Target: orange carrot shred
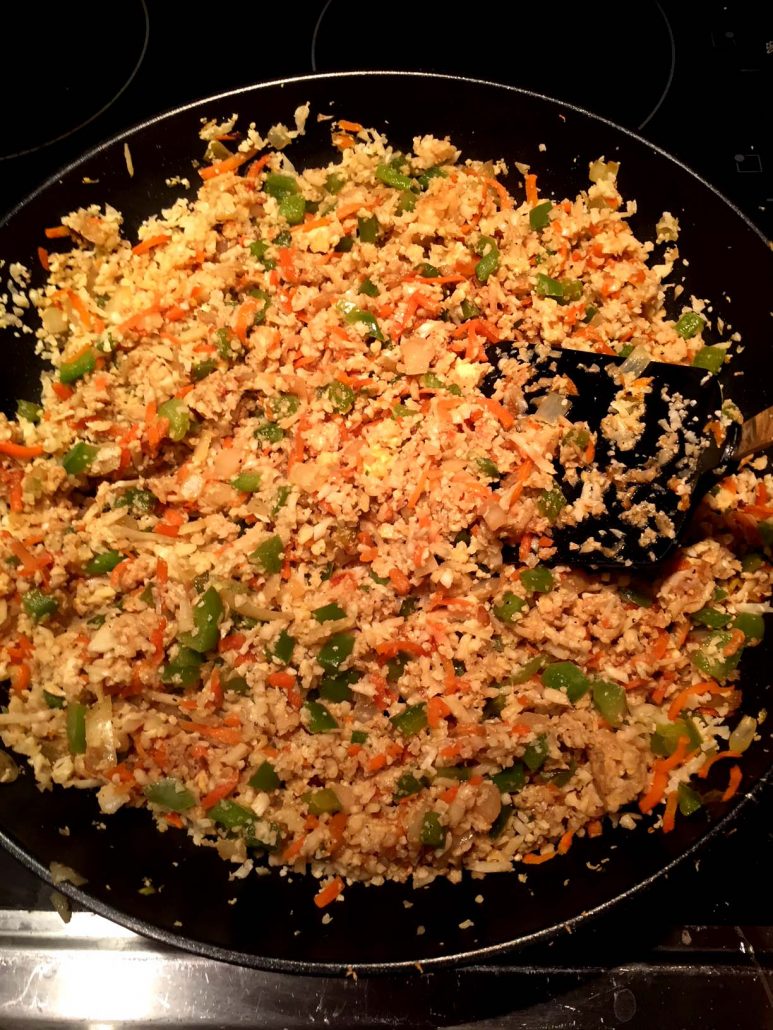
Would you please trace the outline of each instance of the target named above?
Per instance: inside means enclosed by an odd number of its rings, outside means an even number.
[[[724,802],[731,800],[737,792],[742,780],[742,772],[740,766],[736,764],[731,767],[728,786],[724,792],[721,800]]]
[[[344,882],[340,877],[336,877],[319,891],[314,898],[315,905],[320,909],[324,908],[334,901],[341,893],[344,889]]]
[[[707,760],[698,772],[698,776],[703,779],[707,778],[709,772],[713,765],[722,760],[729,759],[737,759],[741,757],[741,752],[733,750],[729,750],[715,755],[707,759]]]
[[[524,855],[522,860],[523,864],[530,865],[540,865],[554,858],[556,854],[556,850],[552,850],[541,854],[532,853]]]

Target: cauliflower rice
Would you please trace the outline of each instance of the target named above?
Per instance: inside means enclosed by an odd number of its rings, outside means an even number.
[[[498,340],[615,354],[639,347],[656,360],[701,364],[709,322],[696,301],[675,322],[666,314],[664,281],[677,258],[675,218],[664,215],[660,263],[628,227],[636,204],[621,199],[613,163],[593,162],[590,185],[573,198],[548,203],[527,171],[512,197],[501,183],[506,165],[464,160],[451,141],[422,137],[402,156],[377,132],[344,122],[332,127],[340,161],[301,172],[252,130],[230,156],[209,130],[209,158],[198,194],[145,221],[134,245],[122,237],[120,213],[95,207],[71,213],[47,235],[66,237],[64,249],[40,257],[49,271],[46,287],[29,293],[43,317],[38,344],[55,368],[44,375],[41,407],[22,403],[18,420],[0,422],[3,495],[0,561],[1,675],[11,683],[0,721],[3,743],[29,760],[39,784],[95,788],[102,812],[146,804],[162,831],[175,826],[241,868],[290,867],[327,878],[317,903],[332,901],[347,880],[427,882],[539,863],[566,851],[574,838],[602,834],[606,815],[630,828],[651,812],[666,831],[700,805],[701,769],[728,754],[717,775],[733,794],[742,775],[733,761],[755,736],[755,720],[732,718],[740,702],[736,668],[743,649],[759,640],[771,586],[771,478],[743,468],[702,503],[688,543],[643,586],[624,574],[592,574],[552,563],[552,528],[580,516],[558,494],[557,456],[595,490],[594,435],[562,414],[536,418],[522,389],[529,367],[517,364],[492,399],[479,388]],[[637,434],[635,403],[610,414],[608,432]],[[268,137],[281,147],[297,132]]]

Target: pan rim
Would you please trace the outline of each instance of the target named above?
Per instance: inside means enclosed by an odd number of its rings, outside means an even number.
[[[497,958],[555,937],[561,932],[571,933],[576,926],[596,920],[615,905],[627,902],[643,893],[684,863],[734,824],[743,812],[758,801],[759,796],[773,781],[772,764],[748,792],[740,796],[737,802],[684,851],[644,879],[593,907],[563,921],[511,940],[432,957],[381,962],[321,962],[261,956],[208,944],[177,934],[127,914],[69,883],[54,884],[50,872],[0,827],[0,842],[8,852],[41,879],[90,911],[160,943],[212,959],[268,972],[310,976],[342,976],[354,971],[359,975],[386,975],[413,971],[430,972]],[[735,204],[691,167],[636,132],[574,104],[533,91],[489,80],[451,74],[402,70],[375,70],[314,73],[255,83],[201,98],[165,111],[132,126],[98,144],[50,176],[0,218],[0,231],[34,199],[55,185],[58,181],[110,147],[134,137],[147,128],[192,110],[267,89],[305,83],[316,84],[344,79],[389,77],[442,80],[501,90],[547,103],[559,111],[567,110],[602,124],[650,149],[698,181],[728,207],[760,241],[769,254],[768,240],[758,226]]]

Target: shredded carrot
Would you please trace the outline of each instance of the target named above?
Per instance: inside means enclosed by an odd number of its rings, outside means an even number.
[[[740,766],[736,764],[731,767],[728,786],[724,792],[721,800],[724,802],[731,800],[737,792],[742,780],[742,772]]]
[[[11,512],[20,513],[24,510],[23,487],[23,478],[22,473],[18,470],[8,471],[6,480],[9,490],[9,505]]]
[[[279,248],[277,252],[279,265],[286,281],[293,285],[297,285],[299,277],[294,262],[295,251],[290,248]]]
[[[524,855],[522,860],[523,864],[530,865],[540,865],[554,858],[556,854],[556,850],[552,850],[541,854],[532,853]]]
[[[678,738],[677,746],[670,757],[656,760],[653,766],[653,776],[648,790],[640,800],[639,805],[640,811],[645,814],[652,810],[663,798],[668,781],[668,773],[684,761],[689,754],[689,738],[683,735]]]
[[[675,824],[675,818],[678,799],[678,791],[673,791],[669,793],[663,817],[662,830],[665,834],[673,831]]]
[[[165,821],[172,826],[179,829],[183,829],[184,822],[180,814],[175,812],[169,812],[164,815]]]
[[[20,634],[16,644],[12,645],[8,645],[7,650],[12,661],[22,661],[32,656],[34,650],[31,640],[24,634]]]
[[[270,151],[269,153],[262,155],[261,157],[254,161],[250,165],[245,174],[245,178],[250,179],[256,178],[269,161],[273,155]]]
[[[155,248],[166,244],[171,240],[171,236],[167,234],[160,234],[141,241],[132,248],[132,253],[137,256],[141,255]]]
[[[537,176],[534,174],[525,174],[525,190],[526,200],[529,205],[533,207],[538,203],[537,180]]]
[[[502,210],[508,210],[513,208],[513,202],[507,189],[493,177],[484,177],[484,183],[489,186],[497,192]]]
[[[238,153],[199,170],[200,177],[206,181],[225,173],[236,171],[240,166],[249,161],[251,161],[255,154],[254,150],[243,153]]]
[[[488,410],[492,416],[498,420],[504,429],[508,430],[512,428],[515,420],[511,412],[500,403],[491,398],[481,396],[480,401]]]
[[[70,386],[59,382],[54,382],[51,384],[54,392],[60,400],[65,401],[72,397],[74,393],[74,389]]]
[[[557,849],[558,853],[562,855],[567,853],[571,846],[573,841],[575,831],[571,830],[567,830],[560,839]]]
[[[167,508],[164,512],[163,517],[156,525],[153,531],[158,534],[174,538],[178,537],[179,529],[185,520],[184,515],[174,508]]]
[[[47,239],[53,239],[66,238],[70,236],[70,229],[63,225],[44,229],[44,233]]]
[[[459,792],[459,788],[457,785],[453,785],[442,792],[439,796],[441,800],[447,804],[451,804],[455,799]]]
[[[39,445],[27,446],[9,441],[0,441],[0,455],[5,455],[13,458],[17,460],[26,460],[41,456],[44,452],[43,447]]]
[[[38,560],[26,546],[19,541],[9,535],[6,535],[9,548],[21,564],[20,567],[21,574],[25,576],[33,576],[41,570],[41,564]]]
[[[267,676],[266,682],[271,686],[283,689],[289,689],[295,686],[295,677],[289,673],[278,671],[272,673]]]
[[[158,558],[156,564],[156,579],[159,585],[165,585],[168,581],[168,566],[167,562],[160,558]]]
[[[332,136],[332,143],[337,149],[342,150],[352,149],[355,145],[355,141],[353,137],[345,133],[337,133]]]
[[[428,475],[426,469],[420,473],[417,483],[408,500],[408,505],[409,509],[414,510],[419,500],[427,485]]]
[[[525,563],[531,552],[534,535],[528,532],[524,532],[519,543],[519,548],[518,555],[520,563]]]
[[[311,219],[291,228],[291,233],[310,231],[329,225],[331,223],[331,219],[326,217]]]
[[[37,248],[37,255],[40,265],[46,273],[50,270],[49,258],[48,251],[41,246]]]
[[[586,826],[586,833],[589,838],[594,838],[600,836],[602,833],[602,824],[600,820],[595,819],[588,822]]]
[[[332,840],[334,849],[340,846],[344,835],[348,819],[347,812],[338,812],[331,816],[327,824],[328,831]]]
[[[387,755],[382,753],[374,756],[368,761],[368,771],[375,772],[381,770],[387,763]]]
[[[417,655],[421,655],[425,653],[424,648],[420,645],[413,641],[405,639],[398,639],[393,641],[385,643],[377,644],[374,649],[379,656],[383,659],[391,658],[400,652]]]
[[[257,298],[253,297],[248,297],[238,308],[236,314],[236,319],[234,325],[234,331],[238,338],[242,343],[246,344],[248,333],[251,327],[259,306],[259,302]]]
[[[645,657],[648,662],[653,663],[660,661],[664,656],[668,648],[670,638],[668,633],[664,630],[661,630],[654,644]]]
[[[707,760],[698,772],[698,776],[703,779],[707,778],[709,772],[713,765],[720,761],[727,759],[737,759],[741,758],[741,751],[729,750],[715,755],[707,759]]]
[[[476,332],[483,337],[493,343],[499,342],[499,334],[497,328],[490,321],[480,318],[476,318],[463,323],[452,331],[452,337],[456,340],[466,335],[471,331]]]
[[[223,744],[233,745],[242,742],[242,735],[237,729],[224,726],[212,726],[196,722],[178,721],[177,726],[181,729],[187,732],[197,732],[201,735]]]
[[[732,629],[730,632],[730,639],[726,646],[722,649],[722,654],[726,657],[733,655],[744,645],[746,638],[745,634],[739,629]]]
[[[288,471],[296,464],[302,462],[305,448],[305,441],[304,436],[305,432],[308,427],[308,420],[304,414],[298,422],[294,437],[293,444],[288,460]]]
[[[733,687],[721,687],[713,681],[705,681],[686,688],[679,692],[672,701],[668,711],[668,717],[671,721],[675,721],[687,703],[691,696],[707,693],[712,695],[716,694],[721,695],[726,694],[730,695],[734,693]]]
[[[9,673],[12,689],[15,694],[19,695],[29,688],[31,680],[31,672],[30,667],[26,662],[23,662],[9,666]]]
[[[239,778],[238,774],[215,787],[201,798],[201,806],[206,810],[212,807],[219,801],[231,794],[238,784]]]
[[[397,593],[403,595],[409,593],[411,588],[411,583],[407,576],[399,569],[394,568],[388,571],[388,576]]]
[[[324,887],[315,895],[314,900],[315,905],[320,909],[324,908],[334,901],[341,894],[344,889],[344,882],[340,877],[336,877]]]
[[[356,133],[362,131],[363,127],[362,123],[347,120],[345,119],[339,119],[337,122],[338,127],[345,132]]]
[[[451,714],[451,710],[447,703],[440,697],[433,697],[429,699],[427,706],[427,717],[428,723],[431,728],[436,728],[440,726],[442,720]]]
[[[533,461],[527,458],[518,469],[516,473],[515,483],[511,495],[509,504],[511,508],[519,499],[531,474],[534,467]]]

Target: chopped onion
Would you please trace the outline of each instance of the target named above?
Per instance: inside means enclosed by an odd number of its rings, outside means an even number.
[[[8,784],[14,782],[18,777],[20,773],[19,767],[11,756],[4,752],[0,752],[0,784]]]
[[[221,589],[221,595],[223,600],[229,608],[246,617],[255,619],[260,622],[268,622],[280,620],[286,617],[282,613],[259,605],[249,597],[246,587],[242,584],[231,581],[226,583]]]
[[[115,733],[113,725],[112,701],[110,697],[104,697],[90,708],[86,716],[86,740],[90,759],[98,764],[115,765],[117,760],[116,753]]]
[[[610,366],[610,372],[615,375],[624,376],[631,376],[637,379],[650,363],[652,359],[647,350],[642,346],[636,346],[620,366],[614,367]]]
[[[732,751],[744,752],[751,744],[757,731],[757,720],[750,716],[744,715],[741,719],[731,734],[729,740],[729,746]]]
[[[49,866],[53,884],[58,885],[64,882],[68,882],[76,886],[81,886],[87,883],[87,879],[68,866],[58,862],[52,861]]]
[[[610,161],[606,163],[603,158],[591,162],[589,166],[589,177],[591,182],[597,183],[603,181],[612,180],[616,179],[620,166],[619,162]]]
[[[69,923],[71,918],[72,913],[68,899],[64,895],[57,891],[50,891],[50,898],[52,906],[65,924]]]
[[[563,415],[569,410],[571,403],[568,398],[556,393],[551,392],[546,395],[540,403],[535,413],[534,417],[541,421],[552,425],[556,424]]]

